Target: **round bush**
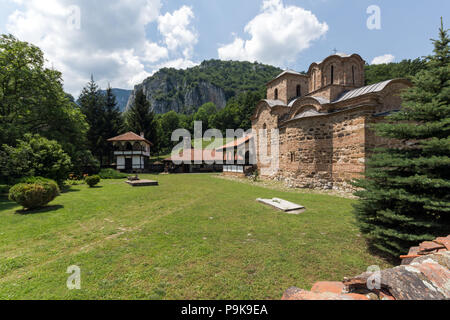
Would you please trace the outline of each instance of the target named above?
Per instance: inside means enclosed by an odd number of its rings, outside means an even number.
[[[127,175],[120,172],[116,170],[109,168],[107,169],[102,169],[99,174],[100,178],[103,179],[123,179],[127,178]]]
[[[93,175],[95,176],[89,176],[85,178],[86,183],[92,188],[93,187],[98,184],[101,180],[101,178],[97,175]]]
[[[58,186],[56,182],[52,180],[47,179],[38,177],[26,178],[22,183],[14,185],[9,191],[9,199],[21,205],[26,209],[36,209],[42,207],[46,205],[53,200],[59,195],[60,191]]]

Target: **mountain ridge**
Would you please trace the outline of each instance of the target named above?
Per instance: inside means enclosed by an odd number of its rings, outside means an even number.
[[[212,102],[220,109],[224,108],[229,99],[243,92],[261,90],[266,83],[278,75],[283,70],[276,67],[255,62],[227,61],[213,59],[203,61],[200,65],[186,69],[163,68],[136,86],[129,97],[126,110],[132,106],[136,91],[142,88],[155,113],[162,114],[173,110],[178,113],[191,114],[205,103]]]

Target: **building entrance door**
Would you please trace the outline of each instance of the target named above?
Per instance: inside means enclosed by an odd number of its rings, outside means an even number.
[[[125,161],[125,170],[129,172],[132,171],[133,167],[133,165],[132,158],[126,158]]]

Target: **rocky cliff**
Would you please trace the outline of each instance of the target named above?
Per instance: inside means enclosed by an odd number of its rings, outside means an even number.
[[[142,88],[155,113],[162,114],[173,110],[179,113],[193,113],[201,106],[206,103],[211,102],[215,103],[218,108],[224,108],[228,99],[244,91],[259,90],[270,80],[282,71],[277,68],[256,63],[213,60],[209,60],[196,67],[183,70],[170,69],[166,68],[162,69],[135,87],[128,100],[127,109],[129,109],[134,101],[136,91]]]
[[[112,92],[116,97],[117,105],[122,113],[126,108],[128,103],[128,101],[130,96],[132,92],[132,90],[128,90],[115,88],[112,88]],[[100,91],[104,94],[106,94],[106,90],[102,90]]]

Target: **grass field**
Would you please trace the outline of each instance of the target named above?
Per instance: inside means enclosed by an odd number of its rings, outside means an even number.
[[[355,226],[351,205],[354,200],[325,195],[278,191],[220,179],[212,175],[150,175],[144,177],[158,179],[159,187],[132,188],[120,180],[101,181],[100,187],[91,189],[84,185],[75,186],[52,202],[48,208],[29,214],[22,214],[19,207],[5,199],[0,199],[0,299],[279,299],[287,287],[296,286],[309,289],[316,280],[337,280],[363,272],[371,265],[386,267],[387,263],[371,254]],[[300,215],[287,215],[255,202],[258,197],[280,197],[306,206],[307,211]],[[67,277],[66,270],[71,264],[81,267],[81,290],[69,291],[66,286]]]

